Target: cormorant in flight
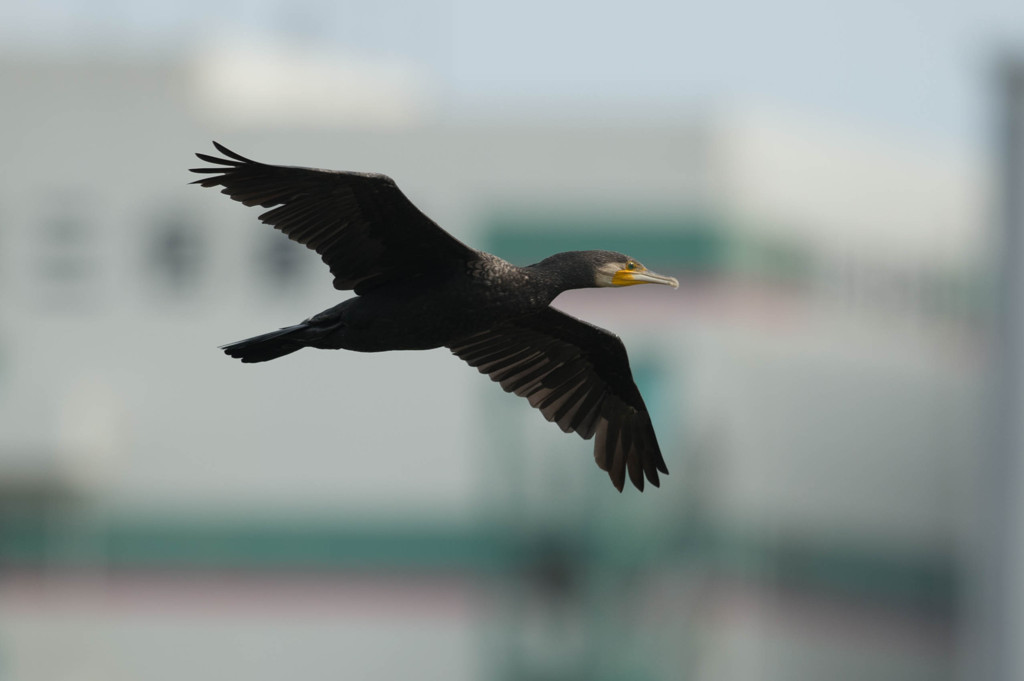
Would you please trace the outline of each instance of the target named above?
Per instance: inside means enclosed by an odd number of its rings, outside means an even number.
[[[643,491],[645,478],[656,487],[666,468],[644,401],[634,382],[623,342],[615,335],[548,306],[559,294],[568,289],[656,284],[678,287],[677,279],[649,271],[633,258],[611,251],[575,251],[556,254],[525,268],[460,243],[414,206],[387,175],[268,165],[250,160],[214,142],[226,159],[199,153],[198,158],[216,166],[191,170],[211,176],[195,181],[204,187],[223,186],[222,193],[248,206],[270,208],[259,219],[318,253],[331,270],[336,290],[353,290],[357,295],[296,325],[224,346],[225,353],[246,362],[264,362],[306,347],[363,351],[415,350],[445,347],[509,391],[525,398],[565,432],[575,432],[585,439],[595,437],[594,457],[620,492],[627,474],[636,488]]]

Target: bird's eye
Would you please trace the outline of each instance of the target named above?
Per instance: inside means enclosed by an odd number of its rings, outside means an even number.
[[[631,261],[627,263],[626,268],[628,270],[635,270],[637,267],[637,263]]]

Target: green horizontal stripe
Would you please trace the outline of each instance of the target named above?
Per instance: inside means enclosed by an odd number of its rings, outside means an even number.
[[[529,533],[498,525],[465,528],[383,524],[345,527],[328,523],[273,524],[176,522],[169,520],[120,520],[93,527],[23,519],[4,523],[0,530],[0,566],[38,568],[97,566],[134,569],[232,569],[285,570],[289,569],[403,571],[443,570],[487,574],[559,566],[564,569],[621,571],[695,569],[721,576],[828,593],[939,612],[952,612],[958,579],[952,557],[945,554],[883,552],[869,547],[826,544],[804,540],[767,540],[758,534],[682,525],[672,538],[638,535],[627,537],[599,532],[584,535],[574,532]]]
[[[708,274],[734,272],[791,278],[807,276],[810,260],[807,250],[790,241],[745,235],[741,237],[722,220],[709,214],[696,212],[667,215],[626,215],[611,213],[575,214],[555,212],[537,216],[516,213],[498,214],[485,221],[485,249],[519,265],[536,262],[554,253],[575,250],[614,250],[634,256],[653,270],[689,274]]]
[[[652,268],[706,270],[721,269],[728,254],[729,244],[722,231],[712,219],[698,215],[686,215],[667,217],[628,218],[605,215],[589,216],[549,216],[534,218],[523,216],[496,217],[486,223],[486,249],[518,264],[530,264],[558,252],[576,250],[615,250],[633,255]]]

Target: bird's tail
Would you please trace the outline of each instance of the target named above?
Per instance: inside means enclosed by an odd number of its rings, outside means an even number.
[[[302,323],[226,345],[220,348],[229,356],[240,359],[244,363],[252,363],[268,361],[294,352],[308,345],[308,327],[307,323]]]

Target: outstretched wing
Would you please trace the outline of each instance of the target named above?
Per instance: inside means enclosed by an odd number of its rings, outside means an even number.
[[[596,436],[594,454],[598,466],[607,472],[618,490],[622,491],[627,471],[634,486],[642,492],[645,478],[653,485],[659,486],[659,472],[668,473],[643,399],[633,379],[624,345],[617,336],[552,308],[547,308],[539,313],[468,337],[449,347],[453,353],[501,385],[505,390],[526,398],[550,421],[554,421],[566,432],[576,432],[586,440]]]
[[[385,175],[269,165],[252,161],[215,142],[215,146],[226,158],[197,153],[197,157],[217,166],[193,169],[196,173],[213,175],[193,182],[204,187],[222,186],[221,192],[246,205],[273,208],[259,216],[260,220],[320,254],[334,276],[334,287],[340,290],[354,289],[358,294],[385,282],[443,272],[448,268],[454,271],[477,257],[477,252],[451,236],[413,205],[392,180]]]

